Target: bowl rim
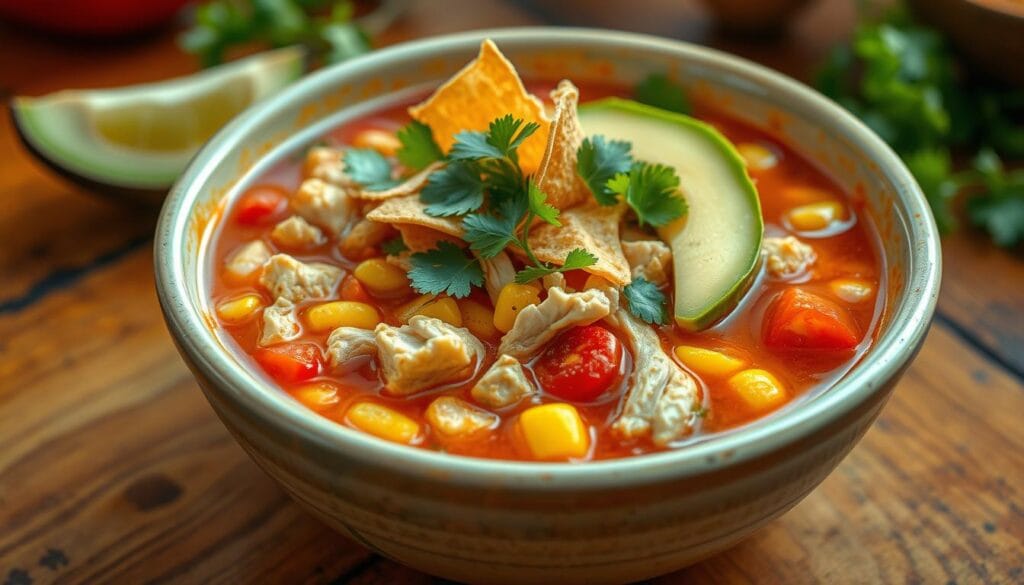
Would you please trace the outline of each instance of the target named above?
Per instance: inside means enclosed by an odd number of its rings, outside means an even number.
[[[154,245],[156,283],[159,300],[169,329],[181,352],[211,381],[206,391],[227,400],[250,416],[336,455],[339,460],[357,460],[364,465],[388,468],[402,475],[469,486],[512,487],[536,490],[595,489],[644,485],[707,473],[770,453],[820,430],[853,411],[886,386],[912,358],[927,331],[935,309],[941,274],[939,235],[922,191],[900,159],[879,137],[839,105],[792,78],[736,56],[683,42],[647,35],[610,30],[557,27],[522,27],[476,30],[396,44],[309,75],[237,116],[200,150],[168,195],[158,221]],[[388,67],[390,63],[430,59],[437,52],[461,50],[472,53],[484,37],[510,46],[537,47],[599,46],[604,50],[627,49],[646,50],[730,73],[799,102],[802,110],[814,113],[865,152],[892,185],[909,218],[903,227],[910,241],[908,259],[911,265],[903,296],[886,309],[893,316],[888,328],[877,338],[868,358],[857,364],[834,387],[795,408],[721,436],[673,450],[624,458],[580,463],[521,462],[457,456],[387,442],[316,415],[229,357],[189,298],[184,258],[187,253],[188,219],[216,161],[223,159],[261,122],[304,95],[325,90],[349,76]]]

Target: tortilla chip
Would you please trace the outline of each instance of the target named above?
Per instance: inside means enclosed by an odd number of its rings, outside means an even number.
[[[390,224],[400,231],[406,244],[411,250],[418,251],[435,248],[437,240],[445,240],[464,245],[461,239],[463,232],[461,219],[451,217],[435,217],[425,213],[425,206],[420,200],[418,194],[390,198],[367,214],[366,218],[372,221]]]
[[[353,190],[350,194],[353,198],[370,201],[381,201],[397,197],[418,193],[427,182],[430,174],[443,166],[443,162],[435,162],[430,165],[418,173],[410,177],[402,183],[391,188],[379,191],[372,191],[361,189]]]
[[[551,124],[544,158],[541,164],[537,182],[538,186],[547,196],[548,203],[559,209],[565,209],[590,199],[589,189],[577,172],[577,151],[585,136],[580,126],[577,111],[579,91],[569,80],[563,80],[551,94],[555,106],[554,119]]]
[[[595,204],[576,207],[562,212],[559,218],[563,227],[544,224],[534,228],[529,237],[529,244],[536,257],[541,261],[561,265],[570,251],[581,247],[598,257],[598,263],[583,270],[604,278],[617,285],[625,285],[631,282],[630,268],[622,250],[619,237],[619,225],[625,210],[623,206],[599,206]]]
[[[526,174],[539,169],[547,143],[548,121],[542,102],[527,92],[513,65],[504,57],[490,39],[483,41],[478,57],[440,87],[425,101],[409,108],[409,114],[414,119],[430,126],[435,140],[444,152],[448,152],[454,142],[454,135],[464,130],[485,131],[492,120],[510,114],[527,122],[539,123],[541,127],[518,148],[519,163]]]

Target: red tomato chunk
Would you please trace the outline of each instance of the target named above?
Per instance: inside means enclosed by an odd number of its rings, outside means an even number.
[[[546,392],[562,399],[579,402],[588,402],[594,400],[607,391],[616,379],[620,369],[623,350],[618,338],[608,330],[595,324],[568,330],[555,339],[540,357],[534,368],[540,383]]]
[[[320,349],[316,345],[308,343],[287,343],[264,348],[258,348],[253,352],[253,356],[256,360],[271,377],[282,383],[293,383],[310,379],[320,374],[323,360]]]
[[[287,205],[288,197],[287,192],[278,187],[270,186],[255,186],[247,191],[239,201],[235,215],[236,221],[243,225],[256,226],[265,224],[282,213]]]
[[[855,326],[846,310],[830,300],[797,288],[789,288],[779,295],[770,310],[764,335],[766,345],[776,349],[852,350],[859,343],[860,337]]]

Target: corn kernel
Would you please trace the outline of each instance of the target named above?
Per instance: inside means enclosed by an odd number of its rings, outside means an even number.
[[[790,210],[788,214],[789,223],[797,230],[806,231],[816,231],[826,228],[834,222],[843,220],[845,216],[845,210],[840,202],[832,201],[825,201],[798,206]]]
[[[395,134],[387,131],[376,129],[368,129],[360,132],[354,137],[352,143],[355,147],[372,149],[385,156],[394,156],[402,145]]]
[[[829,285],[834,294],[845,302],[852,303],[860,303],[868,300],[874,295],[874,288],[872,284],[866,281],[855,279],[841,278],[833,280]]]
[[[355,267],[353,274],[371,293],[377,296],[395,296],[408,291],[409,281],[405,273],[399,268],[389,263],[383,258],[373,258],[362,262]]]
[[[434,400],[427,408],[425,416],[434,432],[442,438],[447,439],[465,438],[475,436],[488,429],[494,428],[499,422],[499,416],[456,397],[448,396],[443,396]]]
[[[455,327],[463,327],[463,318],[459,308],[455,300],[449,297],[443,297],[423,305],[416,310],[414,314],[423,316],[436,318]]]
[[[829,191],[814,187],[803,185],[785,187],[782,191],[783,200],[790,206],[795,206],[818,202],[834,200],[836,197]]]
[[[606,279],[598,275],[590,274],[587,278],[584,284],[584,290],[599,288],[607,288],[611,286],[611,283]]]
[[[304,385],[291,392],[293,397],[305,406],[310,409],[317,412],[322,412],[339,403],[338,389],[335,385],[328,382],[316,382]]]
[[[675,348],[675,353],[681,362],[699,375],[706,376],[726,376],[734,374],[743,368],[746,364],[744,360],[730,356],[721,352],[698,347],[681,345]]]
[[[347,412],[346,420],[355,427],[363,431],[381,438],[398,443],[409,444],[419,435],[419,424],[412,419],[390,408],[379,404],[368,402],[362,402],[352,406]]]
[[[589,449],[589,436],[586,428],[576,409],[572,405],[564,403],[553,403],[529,408],[520,414],[518,423],[521,434],[532,455],[538,459],[562,459],[585,456]]]
[[[457,302],[463,318],[464,326],[477,337],[481,339],[495,339],[500,335],[497,329],[494,325],[494,311],[490,308],[476,301],[469,299],[462,299]]]
[[[505,334],[512,329],[519,311],[528,306],[540,303],[539,290],[536,285],[528,284],[526,285],[511,283],[504,286],[500,292],[495,307],[493,323],[496,329]]]
[[[750,409],[759,412],[764,412],[775,408],[786,402],[788,395],[785,389],[777,378],[769,372],[761,369],[748,369],[734,375],[726,381],[729,387]]]
[[[745,162],[747,167],[754,170],[766,170],[774,167],[778,162],[778,156],[776,152],[760,143],[741,143],[736,146],[737,150]]]
[[[217,315],[224,321],[231,324],[237,324],[242,323],[253,317],[255,314],[263,305],[262,299],[257,295],[250,294],[219,304],[216,308]]]
[[[354,327],[362,329],[374,329],[380,321],[379,312],[372,306],[365,303],[349,301],[332,301],[315,306],[306,311],[305,315],[307,323],[312,330],[316,332],[330,331],[339,327]]]

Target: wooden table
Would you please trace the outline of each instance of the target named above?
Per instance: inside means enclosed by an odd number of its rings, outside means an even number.
[[[369,583],[430,582],[431,578],[379,557],[333,533],[301,511],[242,452],[215,417],[173,347],[158,310],[152,279],[152,213],[118,208],[51,177],[24,153],[6,117],[0,119],[0,583],[11,585],[55,582],[336,582]],[[833,475],[792,511],[735,548],[658,582],[855,583],[1024,583],[1024,262],[989,245],[983,236],[965,231],[944,240],[945,277],[938,315],[927,342],[876,425]],[[425,2],[415,3],[410,13],[380,40],[385,42],[477,27],[546,23],[615,26],[720,45],[802,77],[825,48],[850,33],[853,3],[829,0],[803,15],[788,38],[762,43],[725,42],[709,29],[707,16],[692,4],[676,1],[593,3],[591,9],[543,8],[554,2],[448,1],[443,22]],[[34,95],[70,86],[109,86],[172,76],[192,70],[194,62],[174,47],[172,34],[102,47],[77,43],[53,44],[11,29],[0,29],[0,90]]]

